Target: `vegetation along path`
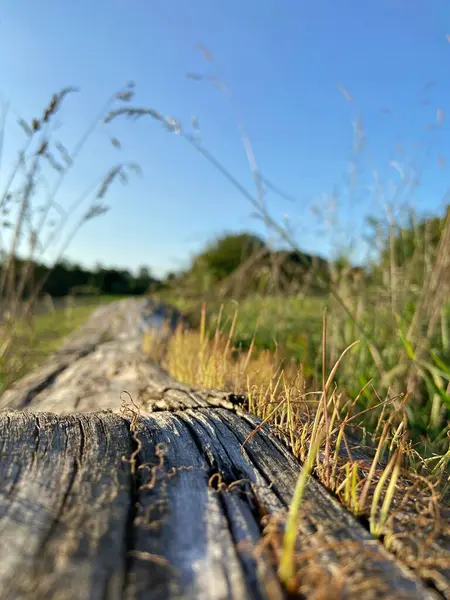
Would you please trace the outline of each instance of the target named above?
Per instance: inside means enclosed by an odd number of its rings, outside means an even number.
[[[66,344],[37,370],[17,383],[0,398],[0,599],[50,598],[67,599],[177,598],[198,599],[287,598],[288,592],[278,576],[286,518],[301,466],[265,425],[247,440],[260,421],[243,410],[245,397],[215,390],[198,390],[179,384],[141,352],[142,332],[152,321],[154,307],[141,301],[128,300],[100,307]],[[294,568],[289,594],[310,598],[450,598],[450,546],[448,509],[440,507],[439,517],[427,522],[428,505],[413,492],[401,506],[389,546],[371,536],[364,520],[356,519],[312,476],[306,486],[296,529]]]

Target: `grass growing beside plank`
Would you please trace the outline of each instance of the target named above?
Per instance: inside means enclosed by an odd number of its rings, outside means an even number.
[[[224,326],[224,309],[217,316],[215,329],[208,329],[206,306],[202,308],[198,329],[178,329],[168,341],[163,352],[156,352],[149,342],[146,346],[147,352],[157,357],[172,375],[183,382],[194,386],[214,387],[247,393],[247,410],[261,418],[263,423],[244,441],[243,447],[262,425],[268,424],[274,434],[280,436],[302,462],[303,466],[288,517],[274,514],[274,522],[282,521],[282,527],[268,527],[269,538],[282,552],[278,554],[280,576],[288,589],[298,591],[297,527],[302,515],[302,497],[310,476],[314,475],[353,513],[367,522],[367,527],[373,537],[381,540],[388,549],[394,552],[401,552],[410,536],[414,538],[416,526],[426,532],[431,528],[436,536],[439,530],[439,499],[448,491],[447,454],[436,456],[437,464],[431,469],[413,449],[407,437],[407,411],[408,395],[387,397],[365,413],[355,410],[363,390],[354,398],[348,398],[336,384],[337,375],[348,359],[359,351],[359,344],[355,342],[347,347],[336,362],[327,368],[326,355],[327,331],[324,317],[322,333],[322,380],[319,388],[311,389],[300,365],[291,363],[280,363],[273,352],[266,350],[255,352],[254,335],[248,349],[237,351],[232,342],[239,319],[239,310],[235,309],[231,322]],[[376,430],[371,437],[371,447],[365,452],[355,452],[355,440],[361,440],[361,427],[365,415],[377,409],[381,409]],[[397,516],[409,505],[415,517],[403,530]],[[419,559],[412,551],[408,558],[413,567]],[[421,525],[416,518],[419,512],[425,520]],[[152,342],[157,345],[157,338],[152,338]]]
[[[103,304],[118,300],[119,296],[97,296],[86,298],[80,298],[70,302],[66,302],[66,307],[60,307],[53,311],[44,312],[33,317],[31,324],[23,320],[15,325],[15,339],[9,351],[3,355],[0,365],[0,393],[9,385],[35,368],[59,348],[68,335],[80,327],[97,307]]]
[[[302,363],[306,375],[312,375],[316,366],[316,351],[321,343],[321,330],[322,314],[326,304],[326,296],[265,296],[256,294],[243,299],[238,303],[231,300],[222,302],[210,301],[206,302],[206,315],[207,325],[211,330],[215,330],[220,315],[220,330],[229,333],[237,306],[239,316],[233,329],[231,339],[233,346],[246,352],[252,343],[255,350],[277,352],[290,362]],[[181,312],[189,317],[194,326],[199,327],[202,301],[197,299],[190,299],[174,294],[162,294],[161,299],[177,307]]]
[[[238,302],[226,301],[222,305],[213,302],[206,305],[206,322],[211,331],[215,330],[220,312],[220,330],[229,334],[233,321],[233,314],[237,310],[238,316],[231,335],[231,345],[245,353],[252,346],[253,357],[268,350],[286,365],[290,364],[302,369],[302,377],[317,390],[322,378],[322,312],[327,306],[329,327],[326,359],[330,364],[335,362],[346,347],[359,338],[358,351],[351,354],[341,366],[335,379],[341,392],[348,400],[359,396],[355,411],[365,411],[364,425],[370,434],[377,431],[379,420],[385,417],[380,399],[410,392],[410,397],[405,409],[408,414],[408,433],[415,444],[417,452],[424,458],[445,454],[449,448],[449,424],[446,416],[450,408],[450,356],[449,351],[450,311],[446,305],[439,316],[440,325],[429,341],[429,358],[418,357],[415,350],[417,346],[407,339],[404,319],[393,320],[388,303],[383,301],[376,289],[360,289],[353,298],[368,330],[381,348],[379,355],[380,363],[376,365],[370,342],[360,335],[352,320],[327,296],[250,296]],[[194,325],[200,327],[201,301],[173,296],[166,297],[182,311],[189,314]],[[410,390],[411,371],[414,367],[417,374],[414,379],[414,389]]]

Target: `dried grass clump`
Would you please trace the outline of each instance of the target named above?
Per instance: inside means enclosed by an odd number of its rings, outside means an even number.
[[[428,514],[427,527],[437,535],[439,531],[439,500],[445,488],[445,473],[442,467],[449,456],[439,456],[440,469],[425,477],[403,468],[414,460],[414,451],[407,439],[407,409],[409,395],[389,397],[363,412],[354,410],[364,389],[353,400],[347,400],[334,384],[338,371],[356,349],[356,341],[344,351],[328,373],[324,359],[322,390],[308,391],[301,369],[292,365],[285,369],[271,352],[256,353],[253,343],[245,353],[233,347],[232,338],[238,317],[237,308],[231,323],[227,325],[218,319],[215,330],[209,332],[206,325],[206,307],[203,305],[200,328],[197,332],[179,327],[165,343],[164,351],[150,355],[159,359],[174,378],[193,386],[219,388],[247,395],[246,409],[262,418],[261,423],[244,442],[244,446],[255,433],[266,425],[286,443],[303,464],[288,515],[283,517],[283,534],[277,538],[279,573],[287,588],[298,591],[299,573],[302,587],[313,574],[300,565],[296,548],[298,524],[302,516],[304,493],[310,477],[314,476],[339,498],[342,503],[357,516],[366,520],[373,536],[382,540],[389,550],[405,554],[405,545],[398,541],[397,526],[409,518],[408,535],[416,528],[417,537],[423,534],[423,522],[419,522],[418,501],[421,520]],[[359,429],[364,415],[381,408],[380,417],[369,448],[365,448],[361,442],[364,432]],[[420,562],[420,556],[410,552],[404,560],[417,569]],[[323,329],[323,356],[326,357],[327,326],[324,314]],[[429,535],[424,544],[431,544],[432,540]]]

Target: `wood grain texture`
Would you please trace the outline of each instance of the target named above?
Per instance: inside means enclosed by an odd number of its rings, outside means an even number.
[[[130,421],[116,414],[106,412],[62,416],[18,411],[1,413],[2,448],[0,502],[0,579],[3,598],[214,598],[284,598],[268,551],[255,558],[261,538],[261,519],[266,512],[279,513],[289,504],[299,465],[278,442],[257,433],[242,454],[241,445],[251,426],[230,410],[205,408],[173,412],[164,411],[140,417],[130,431]],[[299,537],[299,551],[315,549],[313,564],[323,577],[333,574],[333,585],[343,586],[335,597],[352,598],[434,598],[416,578],[401,566],[312,479],[305,500],[305,509]],[[306,585],[307,597],[314,597],[315,584]],[[335,546],[321,550],[321,544],[332,539]]]
[[[282,443],[265,426],[242,447],[242,443],[260,421],[240,409],[244,398],[216,390],[196,390],[173,381],[163,370],[143,357],[140,346],[143,312],[149,308],[141,303],[124,302],[103,308],[40,369],[18,383],[0,399],[0,543],[0,599],[176,599],[281,599],[287,597],[275,574],[284,517],[301,467]],[[428,586],[425,570],[415,574],[400,562],[403,545],[395,558],[312,477],[307,486],[297,542],[297,565],[304,597],[312,599],[327,598],[449,598],[445,566],[450,550],[441,533],[430,539],[424,557],[439,554],[442,563],[431,567],[433,587]],[[412,532],[411,507],[399,519],[408,535]]]

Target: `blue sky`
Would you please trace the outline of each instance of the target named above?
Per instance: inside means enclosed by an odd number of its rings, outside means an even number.
[[[305,250],[329,255],[339,245],[361,234],[365,215],[382,210],[381,196],[373,192],[372,172],[376,170],[384,182],[387,202],[407,161],[421,171],[421,184],[410,199],[420,212],[440,210],[448,184],[448,168],[438,166],[438,157],[448,154],[450,143],[445,119],[438,129],[429,131],[423,126],[436,123],[437,108],[448,114],[450,98],[450,6],[446,0],[313,0],[189,0],[108,0],[65,2],[54,0],[4,0],[0,12],[0,95],[11,104],[0,181],[2,184],[24,137],[14,123],[19,115],[28,120],[40,114],[52,92],[68,85],[78,86],[81,92],[68,98],[60,115],[62,140],[70,148],[109,96],[131,79],[137,84],[134,105],[152,107],[189,125],[193,114],[199,118],[202,143],[251,191],[252,180],[234,108],[238,110],[252,143],[259,168],[267,178],[296,199],[294,203],[270,193],[266,199],[276,220],[288,214],[299,244]],[[110,213],[85,225],[71,245],[66,256],[85,264],[100,263],[132,268],[147,263],[157,275],[182,267],[203,243],[224,230],[265,231],[246,200],[184,140],[164,130],[157,122],[148,119],[134,122],[121,120],[95,131],[61,189],[59,199],[64,205],[114,163],[128,159],[140,163],[144,174],[125,187],[115,187],[108,199]],[[196,82],[185,77],[188,72],[217,74],[232,92],[234,103],[207,82]],[[361,114],[368,146],[362,153],[354,153],[353,121]],[[204,44],[215,57],[211,66],[196,45]],[[348,187],[348,172],[353,162],[359,183]],[[123,142],[120,152],[108,142],[113,134]],[[341,85],[352,94],[352,102],[337,88]],[[331,233],[329,221],[334,214],[338,221]],[[310,210],[319,204],[325,218]]]

